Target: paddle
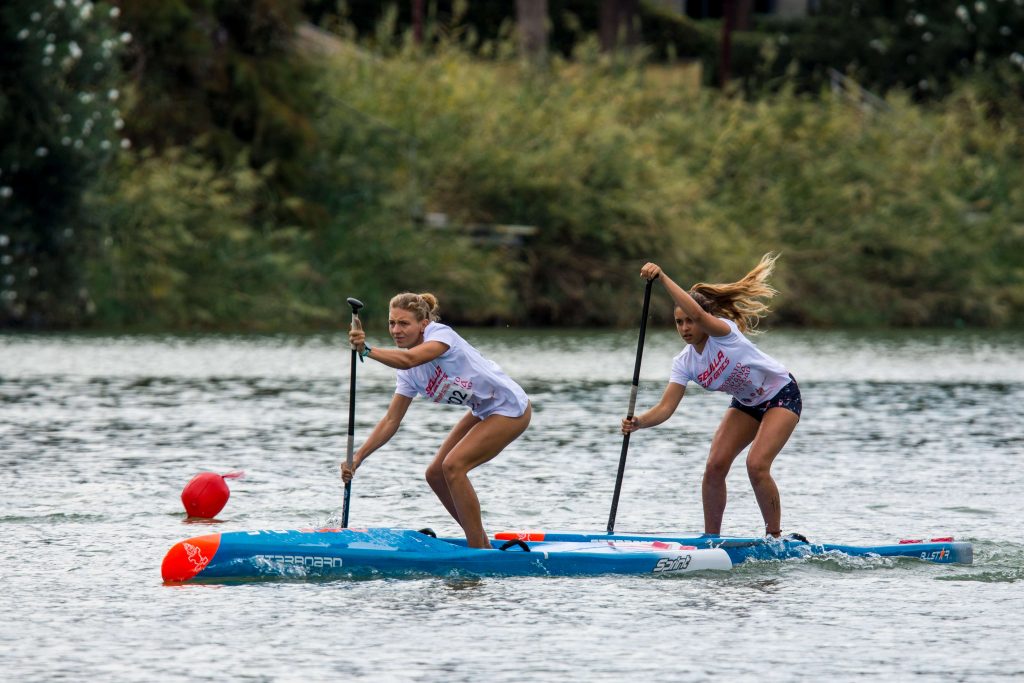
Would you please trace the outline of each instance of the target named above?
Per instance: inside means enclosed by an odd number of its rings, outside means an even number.
[[[645,288],[642,315],[628,410],[627,419],[633,419],[638,389],[639,377],[653,280],[648,280]],[[630,433],[625,433],[623,439],[613,497],[607,528],[607,534],[613,534],[616,514],[624,473],[630,437]]]
[[[351,351],[348,422],[347,451],[346,462],[348,467],[351,468],[353,461],[355,406],[356,372],[356,361],[358,353],[354,347]],[[345,483],[342,519],[342,528],[348,528],[348,523],[351,489],[351,479]],[[359,321],[358,312],[363,307],[363,303],[357,299],[350,297],[346,300],[352,309],[352,325]]]

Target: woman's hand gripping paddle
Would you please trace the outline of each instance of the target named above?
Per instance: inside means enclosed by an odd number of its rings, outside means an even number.
[[[642,317],[640,327],[639,337],[634,369],[628,410],[627,419],[633,419],[638,391],[639,377],[652,287],[654,279],[647,281],[644,294]],[[607,528],[607,534],[613,534],[616,514],[624,473],[630,436],[628,432],[624,434],[612,503]]]
[[[349,405],[346,464],[350,470],[353,463],[356,379],[356,363],[358,352],[354,347],[351,351]],[[348,528],[348,523],[351,489],[351,480],[345,482],[342,518],[342,528]],[[352,310],[352,317],[351,324],[353,328],[360,323],[358,315],[359,310],[363,307],[363,303],[357,299],[349,297],[347,301]]]

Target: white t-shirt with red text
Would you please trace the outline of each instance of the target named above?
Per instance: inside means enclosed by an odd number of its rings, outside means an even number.
[[[690,344],[673,359],[670,381],[685,387],[688,381],[693,381],[709,391],[721,391],[730,395],[745,406],[755,406],[771,398],[791,380],[787,368],[763,352],[741,333],[736,323],[728,319],[720,318],[730,327],[730,333],[720,337],[708,336],[701,354]]]
[[[413,368],[398,370],[396,393],[411,398],[420,395],[437,404],[468,407],[475,417],[483,419],[493,414],[515,417],[522,415],[527,408],[528,398],[524,390],[501,370],[500,366],[482,356],[475,348],[448,326],[437,322],[430,322],[424,330],[424,342],[437,341],[450,347],[438,358]]]

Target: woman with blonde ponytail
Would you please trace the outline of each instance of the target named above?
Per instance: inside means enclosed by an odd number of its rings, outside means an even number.
[[[347,483],[367,457],[389,441],[397,431],[414,397],[421,395],[431,402],[469,409],[447,435],[426,471],[426,479],[448,512],[463,527],[469,547],[489,548],[490,544],[483,526],[479,501],[468,476],[469,471],[493,458],[526,430],[531,418],[531,405],[524,390],[505,374],[497,364],[485,358],[450,327],[439,322],[438,301],[433,294],[402,293],[392,298],[389,308],[389,331],[398,349],[383,349],[367,345],[364,332],[357,318],[349,334],[350,342],[362,358],[369,358],[398,370],[396,390],[388,410],[353,457],[352,468],[341,462],[342,477]]]
[[[750,447],[746,460],[747,470],[765,525],[766,534],[775,537],[781,536],[781,505],[777,486],[770,473],[771,465],[792,434],[800,418],[802,402],[797,382],[784,366],[758,349],[743,333],[755,331],[759,320],[769,311],[766,302],[777,292],[767,283],[777,256],[767,253],[755,268],[738,282],[723,284],[696,283],[688,292],[675,283],[655,263],[647,263],[641,270],[641,276],[648,280],[659,279],[674,302],[674,318],[677,330],[687,345],[673,360],[670,380],[659,403],[644,413],[622,421],[622,432],[627,433],[661,424],[674,413],[684,395],[687,382],[693,381],[710,391],[719,391],[732,395],[732,400],[713,438],[702,484],[705,531],[707,535],[720,535],[727,498],[726,478],[733,462],[745,448]]]

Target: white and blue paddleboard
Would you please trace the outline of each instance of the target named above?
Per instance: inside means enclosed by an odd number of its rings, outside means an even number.
[[[766,537],[727,537],[703,534],[699,535],[679,533],[626,533],[608,534],[603,532],[567,531],[509,531],[496,534],[494,538],[501,542],[513,539],[529,542],[588,542],[599,543],[609,541],[670,542],[702,549],[723,549],[735,565],[749,560],[758,561],[791,559],[836,553],[856,557],[912,558],[940,564],[973,564],[973,545],[969,542],[957,541],[952,537],[924,539],[905,539],[886,544],[856,545],[813,543],[796,534],[777,539]]]

